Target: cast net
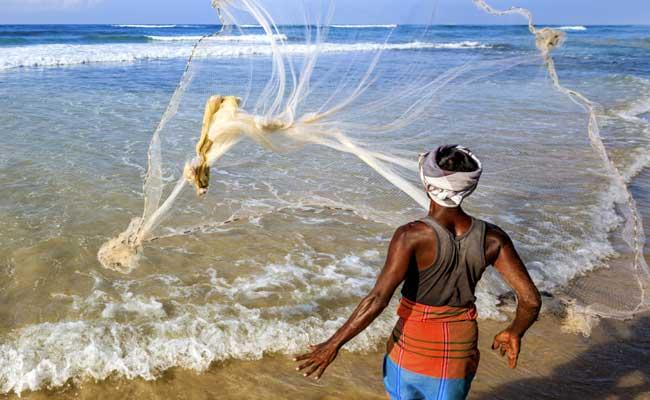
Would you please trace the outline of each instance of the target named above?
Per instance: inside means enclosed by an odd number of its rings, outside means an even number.
[[[470,211],[503,227],[514,237],[538,286],[552,293],[590,271],[607,265],[616,274],[616,283],[608,286],[586,277],[562,293],[585,314],[626,318],[647,307],[648,268],[643,257],[643,226],[623,170],[627,161],[613,162],[599,132],[599,107],[580,93],[562,86],[552,56],[566,37],[561,30],[534,27],[531,14],[525,9],[495,10],[481,0],[473,1],[479,8],[493,15],[520,14],[527,18],[529,35],[522,37],[520,27],[513,27],[511,37],[493,38],[490,32],[456,32],[433,25],[377,26],[353,35],[345,27],[328,25],[334,9],[326,7],[300,26],[276,26],[269,12],[256,0],[213,1],[221,22],[221,30],[198,41],[181,80],[151,140],[144,189],[144,211],[122,234],[106,243],[98,252],[102,266],[128,274],[143,264],[168,263],[163,250],[173,248],[193,260],[219,256],[222,235],[241,235],[240,251],[266,251],[262,242],[251,242],[243,233],[252,226],[280,235],[292,231],[297,242],[305,238],[301,230],[318,223],[333,237],[368,224],[367,241],[377,240],[377,249],[383,249],[390,229],[422,216],[429,202],[417,179],[417,155],[444,143],[459,143],[470,147],[484,162],[486,172],[477,192],[466,204]],[[479,306],[484,316],[498,316],[496,306],[508,290],[495,274],[489,273],[479,288]],[[416,13],[432,15],[436,5],[422,2]],[[617,248],[614,232],[626,245]],[[339,223],[334,235],[328,221]],[[153,242],[165,244],[148,253]],[[254,24],[238,24],[240,19]]]

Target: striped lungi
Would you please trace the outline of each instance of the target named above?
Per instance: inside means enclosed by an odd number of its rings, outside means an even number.
[[[398,310],[399,319],[388,342],[387,354],[384,361],[384,381],[386,389],[391,399],[404,400],[422,399],[431,400],[450,400],[465,399],[469,391],[472,380],[477,370],[480,355],[477,347],[478,331],[476,320],[477,312],[474,306],[465,308],[445,306],[437,307],[418,304],[402,298]]]

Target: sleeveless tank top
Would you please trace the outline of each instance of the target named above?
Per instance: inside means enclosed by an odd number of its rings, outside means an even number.
[[[486,223],[472,217],[471,226],[467,232],[457,237],[445,227],[428,215],[420,221],[425,223],[432,228],[437,238],[437,247],[436,258],[430,267],[422,270],[418,269],[415,259],[411,260],[405,281],[402,290],[402,296],[411,301],[430,306],[443,306],[464,307],[471,306],[476,301],[475,290],[477,284],[486,268],[485,253],[485,245]]]

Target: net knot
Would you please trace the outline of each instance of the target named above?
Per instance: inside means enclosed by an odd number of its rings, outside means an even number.
[[[211,3],[213,8],[217,9],[224,8],[224,6],[227,6],[230,2],[230,0],[212,0],[212,2]]]
[[[269,118],[265,116],[254,116],[254,122],[257,129],[268,131],[272,131],[285,130],[291,128],[294,124],[293,120],[286,121],[280,118]]]
[[[114,270],[121,273],[128,274],[137,267],[142,256],[142,249],[137,240],[137,236],[142,222],[142,218],[134,218],[129,225],[127,229],[117,237],[110,240],[102,245],[97,256],[99,261],[105,268]]]
[[[565,40],[565,36],[564,32],[550,28],[544,28],[535,32],[536,40],[536,45],[541,52],[548,54],[556,48],[561,46]]]

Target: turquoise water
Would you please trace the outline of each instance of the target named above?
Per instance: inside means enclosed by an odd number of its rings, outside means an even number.
[[[172,236],[151,244],[142,267],[127,276],[103,269],[95,257],[100,244],[123,230],[142,209],[142,183],[150,137],[175,88],[196,38],[220,28],[216,26],[7,26],[0,26],[0,188],[0,300],[9,306],[0,310],[0,391],[7,392],[61,385],[69,378],[105,378],[111,374],[152,379],[161,371],[176,366],[202,371],[213,361],[235,358],[257,358],[269,353],[292,353],[332,332],[372,285],[394,226],[375,216],[396,216],[396,223],[415,218],[420,211],[353,157],[310,148],[284,154],[271,154],[249,143],[238,149],[214,172],[211,196],[198,203],[190,192],[159,234],[172,235],[181,228],[221,221],[243,207],[261,212],[229,227],[212,226],[191,236]],[[486,172],[479,191],[467,202],[469,210],[504,227],[513,236],[537,284],[545,291],[557,292],[576,276],[607,265],[617,251],[608,234],[619,225],[609,178],[587,141],[585,113],[551,88],[526,26],[331,27],[315,77],[322,80],[315,93],[327,97],[345,77],[349,64],[353,75],[361,73],[378,48],[385,48],[377,82],[366,95],[377,98],[396,92],[414,71],[429,71],[432,77],[465,63],[484,65],[482,72],[451,83],[427,118],[412,128],[428,134],[397,149],[408,157],[446,141],[467,144],[484,160]],[[650,161],[650,28],[638,26],[563,27],[569,40],[556,54],[557,67],[566,86],[577,88],[599,104],[599,119],[610,155],[629,179],[644,170]],[[245,96],[244,91],[259,92],[268,78],[268,46],[259,28],[249,27],[240,32],[225,32],[197,60],[197,75],[165,140],[166,180],[174,182],[198,135],[203,102],[214,93]],[[483,317],[501,318],[497,305],[507,289],[494,273],[489,273],[479,292],[479,304]],[[389,331],[394,317],[385,314],[373,330],[351,344],[352,351],[374,349]],[[303,26],[280,27],[298,62],[305,53]],[[502,73],[488,73],[488,61],[523,58],[529,60]],[[391,119],[391,114],[363,118]],[[649,193],[650,188],[636,188],[637,193]],[[365,211],[350,206],[365,203]]]

